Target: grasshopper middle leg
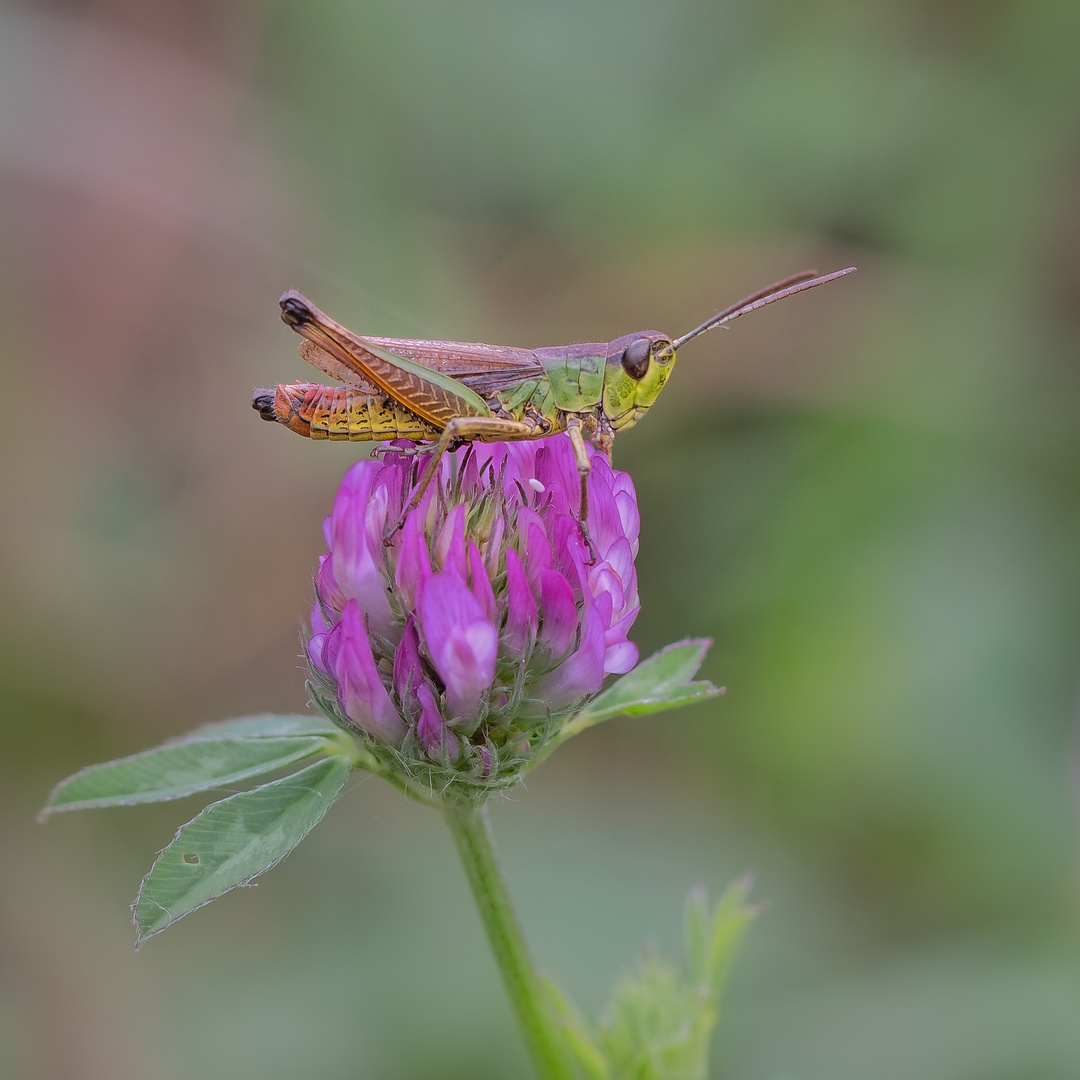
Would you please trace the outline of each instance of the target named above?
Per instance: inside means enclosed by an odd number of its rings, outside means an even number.
[[[599,557],[588,530],[587,520],[588,514],[588,501],[587,482],[591,467],[580,419],[571,416],[567,421],[566,429],[571,441],[580,478],[580,501],[578,521],[582,537],[590,553],[590,564],[595,563]]]
[[[576,463],[580,478],[580,501],[579,520],[584,531],[588,513],[587,481],[591,468],[586,445],[580,422],[576,417],[570,417],[567,421],[567,432],[572,444]]]

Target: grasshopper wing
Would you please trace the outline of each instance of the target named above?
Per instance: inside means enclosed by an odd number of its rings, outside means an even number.
[[[283,321],[338,362],[388,394],[411,412],[440,429],[458,417],[489,417],[491,412],[485,400],[477,393],[451,376],[441,373],[356,335],[327,316],[296,291],[289,290],[280,300]]]
[[[344,364],[331,354],[305,338],[300,344],[298,350],[300,356],[307,362],[325,374],[347,386],[370,394],[376,392],[376,387],[369,381],[361,377],[352,366]]]
[[[485,397],[515,387],[528,380],[544,376],[544,369],[533,351],[521,348],[467,342],[366,337],[365,341],[400,356],[404,356],[432,370],[449,376]]]

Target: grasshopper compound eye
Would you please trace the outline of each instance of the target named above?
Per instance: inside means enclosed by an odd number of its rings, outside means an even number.
[[[621,365],[628,375],[635,380],[641,380],[648,370],[651,347],[651,341],[647,338],[637,338],[629,344],[625,350],[621,359]]]

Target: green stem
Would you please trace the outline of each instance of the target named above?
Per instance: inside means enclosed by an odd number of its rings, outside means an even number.
[[[565,1059],[543,1001],[543,988],[529,957],[523,936],[514,915],[497,860],[485,804],[478,807],[446,806],[445,816],[451,830],[489,940],[538,1074],[544,1080],[573,1080],[573,1074]]]

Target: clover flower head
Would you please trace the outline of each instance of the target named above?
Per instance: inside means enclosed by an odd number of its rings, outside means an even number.
[[[444,456],[437,476],[416,508],[404,513],[428,456],[405,442],[383,447],[377,457],[354,464],[345,477],[323,531],[330,551],[319,560],[307,653],[313,699],[329,717],[359,738],[386,776],[416,783],[446,797],[477,799],[512,785],[561,728],[600,689],[606,674],[629,672],[639,655],[627,635],[639,609],[635,566],[640,526],[635,494],[629,475],[613,470],[604,455],[591,449],[586,540],[576,516],[581,484],[569,438],[561,435],[531,442],[472,444]]]

